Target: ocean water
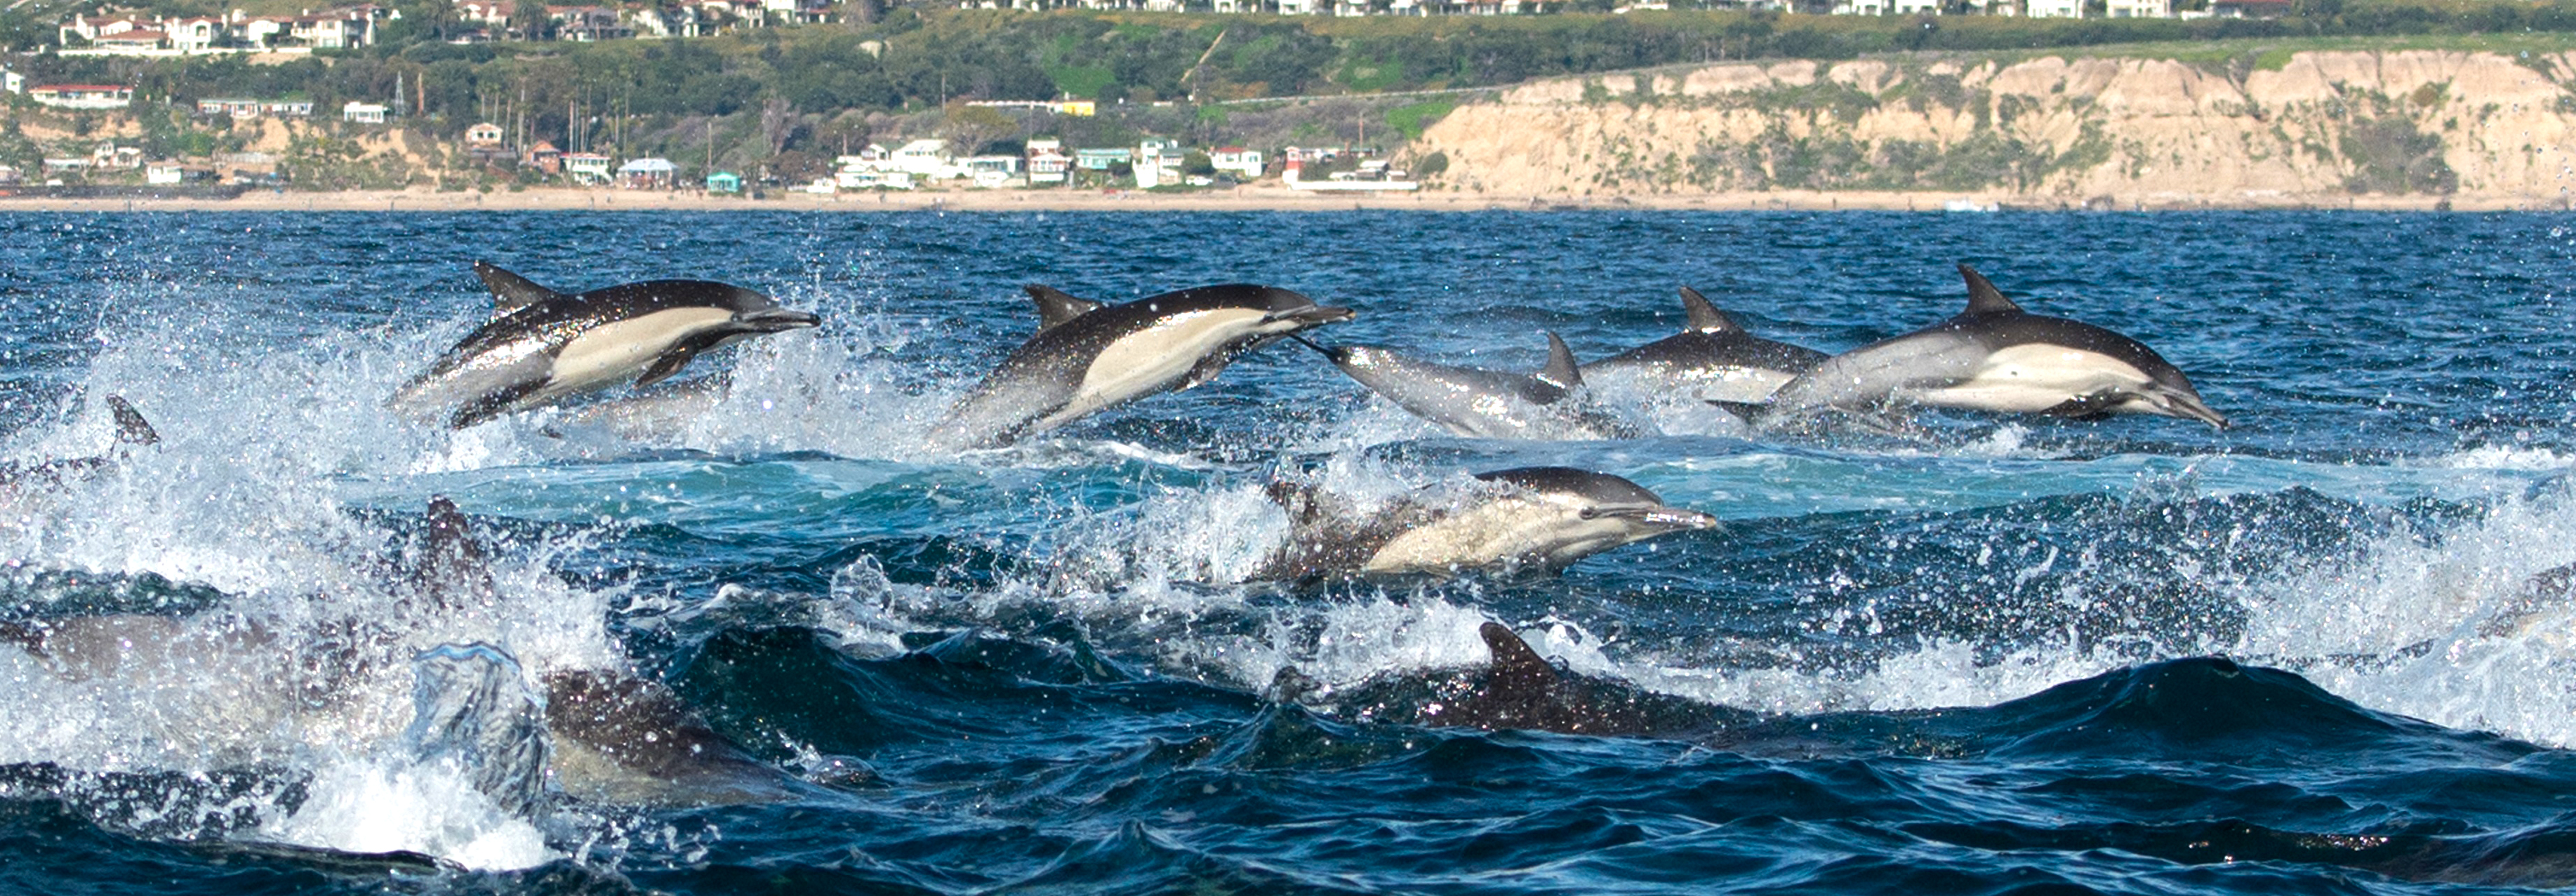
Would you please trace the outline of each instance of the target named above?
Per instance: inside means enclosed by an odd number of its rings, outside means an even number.
[[[0,891],[35,893],[465,892],[2458,893],[2576,886],[2576,605],[2519,599],[2531,576],[2576,560],[2576,216],[2509,214],[1764,214],[1645,212],[1410,214],[5,214],[0,227],[0,455],[23,464],[108,451],[107,395],[128,397],[163,436],[97,477],[0,491],[0,624],[123,619],[118,649],[160,659],[101,669],[0,645]],[[1200,390],[1154,397],[1004,451],[933,452],[924,437],[943,410],[1034,328],[1021,283],[1112,301],[1216,281],[1270,282],[1360,312],[1314,335],[1481,367],[1535,370],[1554,330],[1588,360],[1678,332],[1677,286],[1696,286],[1764,336],[1833,351],[1955,314],[1965,260],[2031,308],[2129,333],[2179,365],[2235,429],[2146,416],[2085,423],[1928,413],[1913,432],[1769,437],[1686,398],[1596,382],[1595,395],[1651,435],[1613,442],[1459,440],[1401,413],[1292,343],[1263,349]],[[678,275],[743,283],[826,320],[699,361],[723,393],[536,412],[453,433],[397,419],[381,401],[487,314],[476,258],[567,290]],[[1554,576],[1273,586],[1240,582],[1288,528],[1261,488],[1278,477],[1381,498],[1531,463],[1615,472],[1727,524],[1608,551]],[[576,669],[660,682],[753,764],[763,798],[648,780],[630,798],[578,799],[560,779],[518,804],[476,787],[475,763],[425,749],[421,718],[474,669],[505,689]],[[1637,737],[1435,727],[1413,709],[1476,683],[1485,621],[1677,721]],[[431,495],[452,497],[487,544],[491,594],[456,611],[424,611],[401,565]]]

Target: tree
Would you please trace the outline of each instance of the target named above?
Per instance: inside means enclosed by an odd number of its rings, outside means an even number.
[[[949,141],[954,152],[961,156],[977,155],[994,142],[1016,134],[1019,128],[1017,121],[994,108],[956,103],[946,109],[946,118],[940,129],[940,135]]]

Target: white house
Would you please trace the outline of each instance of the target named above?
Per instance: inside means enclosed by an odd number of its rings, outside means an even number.
[[[12,70],[0,69],[0,88],[12,94],[21,94],[25,92],[25,81],[23,76]]]
[[[345,104],[343,108],[344,121],[351,122],[381,124],[387,120],[388,106],[381,104],[363,103],[352,101]]]
[[[575,183],[587,185],[607,182],[610,178],[610,156],[592,153],[570,153],[562,156],[562,167]]]
[[[2025,0],[2025,15],[2036,18],[2083,18],[2082,0]]]
[[[2106,15],[2110,18],[2169,18],[2173,17],[2171,0],[2106,0]]]
[[[1244,181],[1260,178],[1265,170],[1265,159],[1260,151],[1237,146],[1228,146],[1216,149],[1210,153],[1210,159],[1214,168],[1221,173],[1231,173]]]
[[[131,104],[134,92],[132,87],[109,85],[41,85],[28,90],[29,97],[41,104],[60,108],[81,109],[125,108]]]
[[[948,150],[944,139],[922,139],[909,142],[892,152],[890,160],[893,168],[925,179],[945,179],[963,176],[963,169],[957,165]]]
[[[182,19],[166,23],[165,31],[172,48],[189,53],[202,53],[211,49],[227,30],[224,23],[219,19],[201,16]]]

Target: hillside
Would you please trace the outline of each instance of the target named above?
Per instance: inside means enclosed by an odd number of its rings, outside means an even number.
[[[1909,190],[1971,195],[2027,205],[2331,204],[2355,194],[2475,198],[2481,206],[2563,206],[2569,189],[2567,138],[2576,128],[2576,54],[2421,50],[2299,52],[2247,61],[2044,56],[1970,62],[1936,57],[1714,65],[1662,73],[1543,81],[1454,109],[1410,148],[1415,157],[1445,156],[1448,187],[1510,195],[1561,197],[1779,190]]]

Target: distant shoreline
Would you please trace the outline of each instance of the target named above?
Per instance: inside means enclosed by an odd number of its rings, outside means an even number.
[[[1872,191],[1791,191],[1597,196],[1528,195],[1443,191],[1380,195],[1318,194],[1277,187],[1249,186],[1231,190],[1181,194],[1056,190],[937,190],[830,194],[778,193],[763,199],[684,192],[559,188],[487,193],[430,191],[250,192],[233,199],[0,197],[0,212],[347,211],[414,212],[524,211],[667,211],[866,212],[889,211],[1029,212],[1098,211],[1189,212],[1402,210],[1452,212],[1496,210],[1905,211],[1985,210],[2073,210],[2085,207],[2076,201],[2000,194]],[[2271,195],[2222,198],[2164,194],[2108,197],[2092,207],[2112,211],[2295,210],[2438,211],[2566,211],[2566,198],[2511,195]]]

